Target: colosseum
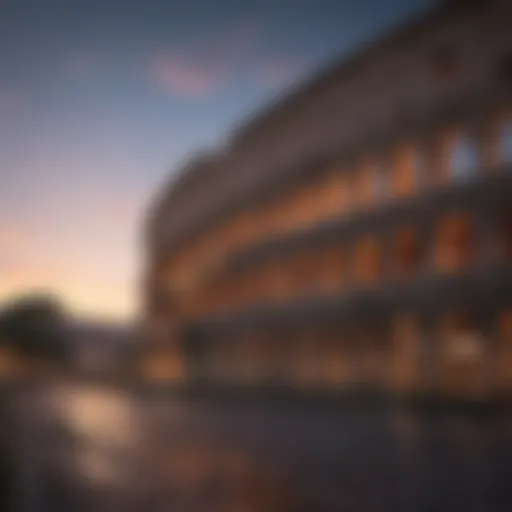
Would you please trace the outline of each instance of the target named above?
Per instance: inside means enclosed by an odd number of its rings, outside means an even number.
[[[176,173],[152,204],[146,225],[145,324],[146,355],[141,368],[148,374],[202,386],[342,392],[362,390],[400,396],[423,395],[458,398],[484,398],[512,394],[512,17],[512,5],[507,0],[463,2],[446,1],[379,38],[286,94],[235,129],[224,146],[195,158]]]

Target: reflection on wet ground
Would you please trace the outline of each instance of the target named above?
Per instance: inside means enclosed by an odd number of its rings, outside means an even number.
[[[168,395],[137,394],[113,387],[66,382],[18,393],[12,410],[16,416],[15,475],[16,489],[15,510],[202,511],[367,511],[512,510],[512,493],[508,488],[512,471],[512,423],[504,414],[473,414],[451,411],[424,413],[379,407],[310,406],[283,401],[238,401],[194,399]]]

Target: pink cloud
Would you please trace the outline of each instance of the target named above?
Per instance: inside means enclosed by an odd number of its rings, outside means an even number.
[[[150,71],[154,80],[157,85],[166,90],[183,95],[192,96],[201,96],[215,88],[221,82],[224,77],[224,70],[218,69],[213,64],[194,62],[184,56],[183,55],[159,55],[152,57],[150,64]]]
[[[253,47],[257,40],[258,28],[254,23],[251,24],[243,24],[225,33],[212,38],[204,43],[203,47],[159,52],[148,59],[149,74],[154,83],[163,89],[182,96],[199,97],[212,92],[230,80]]]
[[[270,87],[283,87],[292,84],[300,75],[303,70],[303,67],[297,63],[284,58],[282,59],[277,59],[265,62],[257,71],[256,74],[261,83],[265,86]]]

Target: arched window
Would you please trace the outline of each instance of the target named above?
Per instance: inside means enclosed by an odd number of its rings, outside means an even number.
[[[424,248],[422,245],[420,232],[413,226],[408,226],[400,229],[396,232],[393,240],[394,258],[394,266],[396,274],[400,277],[410,276],[419,271],[424,259]]]
[[[512,120],[508,120],[502,127],[500,138],[500,153],[503,163],[512,163]]]
[[[340,172],[331,172],[326,178],[321,187],[321,193],[319,196],[320,208],[322,217],[328,217],[336,215],[342,212],[344,208],[343,200],[345,191],[344,188],[345,184],[344,177]]]
[[[475,177],[478,167],[478,152],[474,140],[467,136],[458,136],[453,140],[448,157],[448,170],[450,178],[455,181],[462,182],[470,180]]]
[[[354,193],[357,200],[357,206],[362,207],[366,207],[371,205],[385,196],[388,189],[388,179],[386,169],[379,162],[372,159],[366,159],[356,172],[354,179]]]
[[[440,325],[443,347],[442,347],[444,355],[455,361],[465,361],[480,358],[483,348],[480,333],[476,330],[471,313],[458,311],[446,315],[442,320]]]
[[[438,356],[439,382],[442,392],[468,397],[474,397],[485,393],[487,385],[486,368],[487,356],[489,345],[480,327],[478,319],[472,311],[452,311],[442,316],[438,328]]]
[[[379,276],[381,268],[381,257],[379,243],[378,239],[374,236],[368,234],[357,241],[354,252],[354,276],[357,282],[367,284],[375,281]]]
[[[415,147],[411,145],[406,145],[398,149],[395,159],[393,175],[393,192],[398,195],[406,195],[412,192],[413,190],[422,186],[424,181],[424,158],[420,151]]]
[[[443,271],[450,272],[458,271],[468,266],[474,258],[476,249],[474,227],[472,220],[470,217],[462,213],[453,213],[441,218],[437,226],[436,239],[436,248],[435,246],[437,268]]]
[[[288,264],[288,272],[290,276],[290,284],[295,294],[307,294],[313,292],[318,282],[319,274],[315,251],[310,250],[308,251],[301,251],[294,255]]]
[[[346,259],[345,251],[344,247],[335,245],[333,246],[327,246],[321,253],[318,261],[319,267],[319,283],[318,281],[319,289],[322,293],[335,293],[340,291],[344,283]]]

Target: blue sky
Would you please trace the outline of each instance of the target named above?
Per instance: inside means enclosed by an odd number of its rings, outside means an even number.
[[[59,294],[76,314],[125,319],[136,311],[140,253],[138,245],[142,215],[158,185],[193,151],[219,143],[240,121],[318,67],[348,53],[363,42],[429,5],[429,0],[273,0],[247,1],[215,0],[77,1],[69,0],[4,0],[0,9],[0,301],[18,292],[43,288]]]

